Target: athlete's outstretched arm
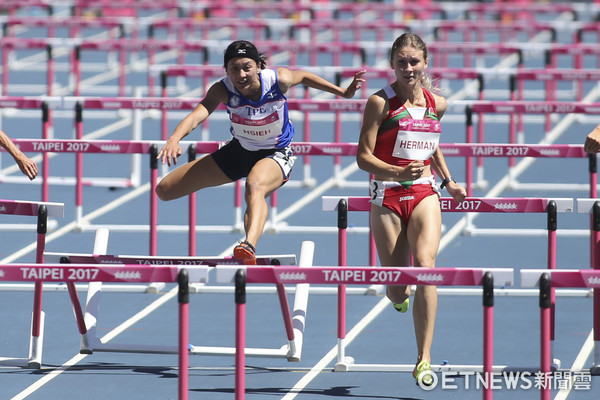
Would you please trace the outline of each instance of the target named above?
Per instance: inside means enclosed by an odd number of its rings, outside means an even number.
[[[301,84],[309,87],[328,92],[335,95],[346,98],[352,98],[365,80],[362,77],[367,71],[360,71],[356,73],[352,82],[346,89],[340,87],[317,75],[304,70],[291,70],[281,67],[276,69],[277,70],[280,87],[283,93],[286,93],[289,88],[296,85]]]
[[[179,143],[182,139],[192,132],[196,127],[207,119],[218,106],[219,104],[227,101],[227,93],[224,86],[221,82],[217,82],[209,88],[206,95],[196,107],[193,111],[188,114],[177,126],[171,136],[167,141],[165,145],[158,154],[157,158],[163,163],[167,162],[168,165],[177,164],[177,159],[182,153],[182,149]]]
[[[0,130],[0,146],[3,148],[12,156],[22,172],[27,175],[30,180],[33,180],[37,176],[38,172],[38,168],[36,163],[25,155],[12,141],[6,133]]]

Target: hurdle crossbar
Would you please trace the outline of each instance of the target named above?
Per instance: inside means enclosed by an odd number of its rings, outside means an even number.
[[[13,200],[0,200],[0,214],[5,214],[29,216],[37,216],[37,235],[36,262],[40,264],[44,262],[43,256],[45,248],[45,242],[47,230],[47,221],[49,216],[59,218],[64,216],[64,204],[58,203]],[[29,355],[27,359],[19,358],[8,358],[0,357],[0,364],[23,366],[31,368],[40,368],[41,364],[43,345],[43,338],[45,314],[42,308],[43,286],[42,280],[36,279],[34,286],[34,296],[29,351]],[[0,281],[6,275],[0,269]]]
[[[136,264],[149,266],[162,265],[200,265],[211,266],[231,264],[236,265],[243,265],[242,261],[232,257],[202,256],[186,256],[170,257],[138,255],[96,255],[81,253],[44,252],[44,258],[47,263],[62,263],[60,262],[91,264]],[[288,255],[261,255],[256,257],[257,265],[273,265],[278,264],[291,265],[296,263],[296,256],[292,254]],[[141,291],[149,293],[156,293],[164,287],[164,282],[152,282]],[[197,286],[193,283],[190,284],[192,292],[200,292],[204,284]],[[132,291],[131,285],[127,285],[123,291]],[[135,291],[140,291],[138,286]]]

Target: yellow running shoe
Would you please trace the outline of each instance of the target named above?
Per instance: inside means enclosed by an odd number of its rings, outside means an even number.
[[[404,313],[408,310],[410,302],[409,298],[406,298],[404,302],[400,303],[393,303],[393,307],[399,312]]]
[[[413,371],[413,376],[416,380],[416,384],[422,386],[430,386],[434,384],[433,373],[430,363],[427,361],[423,360],[418,363]]]

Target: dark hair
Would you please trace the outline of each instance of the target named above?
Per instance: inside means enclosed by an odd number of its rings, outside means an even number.
[[[260,69],[266,68],[266,58],[263,54],[258,52],[257,48],[251,42],[244,40],[238,40],[229,44],[227,48],[224,53],[224,67],[227,68],[227,65],[230,60],[237,57],[245,57],[253,59],[257,64]]]
[[[390,62],[392,62],[394,53],[398,50],[405,47],[412,47],[422,51],[423,55],[425,61],[428,61],[428,52],[427,47],[425,43],[420,36],[412,32],[408,32],[403,34],[396,39],[392,45],[389,56]],[[421,80],[421,84],[429,89],[433,89],[433,85],[431,77],[427,74],[424,74]]]

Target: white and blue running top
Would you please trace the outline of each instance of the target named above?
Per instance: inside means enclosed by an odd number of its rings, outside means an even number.
[[[280,90],[276,70],[272,69],[264,69],[260,74],[262,94],[260,100],[255,102],[243,96],[234,86],[229,77],[225,77],[221,80],[227,89],[229,96],[226,106],[231,119],[231,133],[245,149],[253,151],[262,149],[285,148],[290,144],[294,134],[294,128],[288,117],[288,110],[286,98]]]

